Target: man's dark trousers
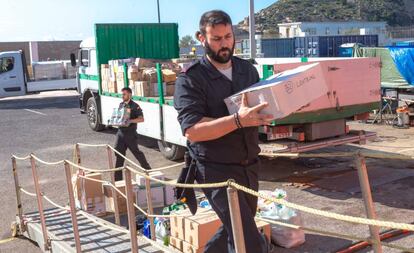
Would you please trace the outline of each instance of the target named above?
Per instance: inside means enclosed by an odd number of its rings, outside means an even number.
[[[134,156],[138,161],[141,166],[145,169],[151,169],[151,168],[147,161],[143,152],[139,150],[138,145],[138,134],[134,131],[124,131],[118,130],[117,135],[116,133],[117,141],[116,139],[115,149],[119,152],[125,156],[127,148],[129,149]],[[123,167],[125,159],[116,153],[115,152],[116,156],[116,165],[115,163],[116,168]],[[119,181],[123,179],[122,171],[115,171],[115,181]]]
[[[239,184],[247,187],[256,191],[258,190],[258,171],[261,164],[258,163],[248,166],[220,164],[215,163],[197,162],[196,179],[198,183],[210,183],[226,181],[229,179],[233,179]],[[222,188],[216,188],[202,189],[214,211],[216,212],[223,224],[218,230],[205,247],[205,253],[234,253],[234,243],[232,231],[230,214],[226,187]],[[246,248],[246,253],[267,253],[267,243],[262,235],[258,231],[254,218],[257,207],[257,197],[238,191],[239,201]]]

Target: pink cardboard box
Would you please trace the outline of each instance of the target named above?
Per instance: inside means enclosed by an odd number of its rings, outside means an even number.
[[[380,86],[381,82],[380,78],[381,64],[379,58],[347,58],[338,60],[326,60],[318,62],[322,68],[323,73],[327,81],[329,91],[319,98],[313,101],[307,106],[302,108],[299,112],[307,112],[330,108],[339,108],[346,106],[370,103],[375,102],[379,102],[381,98]],[[274,69],[276,73],[303,66],[314,64],[314,62],[309,62],[305,63],[295,63],[275,64]]]
[[[319,63],[314,63],[288,70],[272,76],[265,80],[263,80],[244,90],[224,100],[231,115],[240,109],[242,94],[247,94],[249,108],[266,101],[269,105],[260,111],[261,113],[273,115],[273,119],[283,118],[295,112],[317,99],[328,93],[328,86],[324,76],[322,68]]]

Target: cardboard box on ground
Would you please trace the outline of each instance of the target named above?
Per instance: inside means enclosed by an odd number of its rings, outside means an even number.
[[[125,87],[125,75],[127,75],[128,84],[132,91],[134,96],[149,97],[159,97],[158,86],[158,78],[155,66],[156,60],[137,58],[131,58],[129,59],[112,60],[105,64],[101,64],[101,71],[102,89],[107,92],[114,93],[120,93],[122,88]],[[164,96],[173,96],[177,74],[181,72],[181,68],[179,63],[175,63],[171,61],[166,61],[161,64],[162,69],[163,89]],[[127,73],[124,70],[124,64],[127,64]]]
[[[76,184],[75,193],[74,191],[76,201],[78,207],[87,212],[98,216],[104,215],[106,211],[106,208],[101,184],[102,183],[86,179],[80,178],[74,175],[73,180]],[[102,180],[102,173],[91,173],[84,176],[92,179]]]
[[[199,208],[196,214],[193,217],[188,209],[177,212],[176,214],[181,216],[172,217],[170,221],[171,227],[171,231],[170,246],[184,252],[203,252],[204,248],[208,242],[216,232],[217,230],[222,224],[215,212],[211,210],[203,208]],[[256,222],[258,228],[268,239],[270,242],[271,230],[270,224],[260,221]]]
[[[169,186],[165,186],[154,182],[151,182],[152,205],[154,208],[167,206],[172,204],[175,200],[174,195],[174,191],[173,187]],[[145,180],[141,177],[137,175],[136,181],[133,181],[134,202],[140,207],[144,209],[148,207],[147,197],[145,187]],[[112,191],[112,187],[108,184],[102,185],[106,208],[106,212],[114,212],[115,208],[113,202]],[[118,202],[118,209],[120,213],[126,213],[127,209],[126,203],[126,199],[117,192]],[[125,181],[116,181],[115,186],[125,195]],[[163,173],[159,172],[151,172],[150,176],[163,180],[165,177]]]
[[[75,193],[78,204],[82,210],[84,210],[95,215],[103,215],[108,212],[113,212],[115,211],[112,192],[113,187],[108,184],[89,180],[81,178],[74,178],[76,185]],[[173,203],[175,199],[174,196],[174,189],[170,186],[165,186],[153,182],[151,183],[152,203],[154,208],[167,206]],[[145,186],[145,181],[139,176],[137,176],[136,181],[133,181],[134,203],[135,203],[142,208],[147,208],[147,202]],[[120,213],[126,213],[126,199],[117,191],[117,200]],[[125,195],[125,181],[116,181],[115,186]],[[102,173],[85,174],[85,176],[94,179],[102,180]],[[163,180],[165,177],[163,173],[159,172],[153,172],[149,174],[156,178]]]

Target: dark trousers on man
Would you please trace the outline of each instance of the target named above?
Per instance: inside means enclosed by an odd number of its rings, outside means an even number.
[[[119,129],[116,135],[117,139],[116,140],[115,149],[123,155],[125,155],[128,148],[134,156],[138,161],[141,166],[145,169],[151,169],[150,165],[149,165],[143,152],[139,150],[138,145],[138,136],[136,131],[123,132]],[[116,168],[123,167],[125,159],[119,155],[115,153],[116,155],[116,165],[115,163]],[[119,181],[123,179],[123,175],[122,171],[115,171],[115,181]]]
[[[223,224],[218,230],[205,247],[204,253],[234,253],[234,243],[232,231],[230,214],[226,188],[211,188],[207,189],[202,189],[214,211],[216,212]],[[258,191],[258,171],[261,164],[258,163],[248,166],[220,164],[201,162],[197,162],[196,176],[195,177],[198,183],[209,183],[226,181],[229,179],[233,179],[239,184]],[[257,207],[257,198],[244,192],[238,191],[239,200],[246,250],[247,253],[267,253],[267,243],[263,235],[259,234],[254,218]]]

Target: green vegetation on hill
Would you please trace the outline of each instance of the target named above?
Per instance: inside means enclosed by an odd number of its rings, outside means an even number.
[[[386,21],[391,26],[405,26],[414,24],[414,15],[413,11],[414,4],[414,0],[280,0],[257,13],[256,14],[256,21],[258,30],[271,32],[277,28],[277,23],[285,22],[324,21],[343,21],[352,20],[375,21]],[[247,25],[246,20],[240,23],[238,27],[245,28]]]

